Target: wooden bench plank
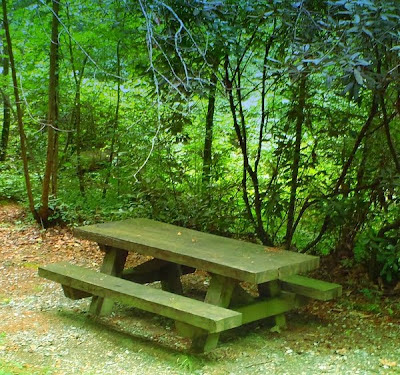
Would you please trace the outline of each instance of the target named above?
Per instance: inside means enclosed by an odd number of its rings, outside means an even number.
[[[51,264],[43,267],[39,267],[39,276],[55,281],[72,288],[84,291],[103,298],[108,298],[115,301],[147,311],[151,312],[189,324],[209,331],[210,333],[219,332],[242,325],[242,317],[241,313],[230,310],[147,286],[134,283],[123,279],[73,265],[65,262]]]
[[[338,284],[332,283],[310,278],[304,276],[298,275],[290,275],[292,276],[281,277],[280,280],[281,288],[287,291],[296,293],[296,294],[315,299],[325,301],[333,299],[342,296],[342,286]]]
[[[147,219],[128,219],[122,221],[112,222],[81,227],[74,230],[74,234],[78,237],[98,242],[98,243],[148,255],[171,262],[192,267],[238,280],[259,283],[277,279],[278,277],[305,272],[318,268],[319,264],[319,257],[287,251],[279,248],[274,248],[200,232],[180,227]]]

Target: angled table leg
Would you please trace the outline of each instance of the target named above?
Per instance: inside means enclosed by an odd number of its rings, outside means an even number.
[[[183,293],[181,281],[181,277],[183,273],[187,273],[194,272],[194,269],[190,267],[184,267],[183,270],[181,265],[155,258],[154,258],[132,268],[125,270],[122,274],[122,278],[138,283],[150,283],[156,281],[161,281],[162,290],[182,295]]]
[[[276,297],[280,295],[281,291],[280,285],[278,280],[274,280],[272,281],[260,284],[258,286],[259,295],[261,296],[270,297]],[[275,325],[271,330],[278,331],[278,333],[280,329],[282,329],[286,328],[286,318],[283,312],[282,314],[274,315]]]
[[[222,307],[228,307],[231,301],[232,293],[237,282],[236,280],[216,274],[212,274],[209,287],[205,298],[205,302]],[[182,335],[190,337],[192,340],[191,350],[197,352],[206,352],[215,348],[218,343],[220,333],[210,333],[204,330],[180,322],[176,322],[176,326],[178,330]]]
[[[120,277],[124,267],[126,260],[128,252],[127,251],[107,246],[101,247],[101,249],[105,252],[103,262],[101,267],[100,272],[110,275]],[[94,296],[91,303],[89,310],[90,314],[98,316],[103,316],[108,315],[111,313],[113,306],[113,301],[109,299],[100,297]]]

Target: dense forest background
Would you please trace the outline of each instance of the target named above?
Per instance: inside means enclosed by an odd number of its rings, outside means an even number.
[[[393,0],[286,1],[222,0],[209,1],[193,0],[102,0],[88,1],[2,0],[2,11],[0,87],[3,107],[0,147],[0,198],[26,201],[33,216],[44,228],[60,221],[78,224],[140,216],[148,217],[222,235],[236,237],[300,251],[328,255],[334,263],[348,268],[358,262],[367,265],[372,279],[392,283],[400,279],[400,2]]]

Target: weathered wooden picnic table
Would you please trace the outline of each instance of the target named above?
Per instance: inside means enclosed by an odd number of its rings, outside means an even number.
[[[328,300],[341,295],[341,286],[305,277],[299,274],[319,268],[319,257],[312,256],[213,235],[147,219],[130,219],[121,221],[85,226],[75,229],[74,233],[77,237],[97,242],[104,253],[104,260],[99,272],[63,262],[40,267],[39,275],[62,284],[66,296],[73,299],[92,297],[90,313],[94,315],[108,315],[116,301],[174,319],[179,334],[192,338],[192,349],[198,351],[209,351],[217,345],[220,332],[251,322],[273,316],[277,328],[284,327],[286,323],[284,313],[303,304],[310,298]],[[197,269],[207,271],[211,277],[204,301],[184,296],[180,277]],[[136,252],[154,258],[131,269],[124,268],[128,252]],[[241,287],[240,282],[257,284],[259,297],[252,297]],[[146,284],[161,280],[162,290]]]

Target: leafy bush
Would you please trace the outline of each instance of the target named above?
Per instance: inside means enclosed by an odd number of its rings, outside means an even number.
[[[11,162],[4,164],[0,164],[0,176],[1,174],[0,183],[0,199],[5,199],[19,201],[23,200],[25,197],[25,188],[23,176],[22,172],[12,167],[11,167]]]
[[[365,232],[359,239],[356,246],[355,251],[356,258],[367,265],[371,279],[375,280],[380,276],[385,282],[390,283],[400,280],[400,230],[394,230],[384,236],[380,236],[374,231],[370,230]]]

